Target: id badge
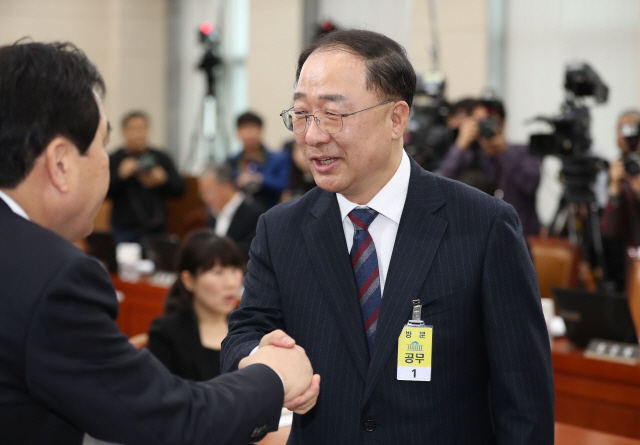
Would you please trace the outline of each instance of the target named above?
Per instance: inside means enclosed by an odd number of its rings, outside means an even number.
[[[425,325],[421,318],[421,305],[419,300],[413,300],[413,317],[403,328],[398,340],[398,348],[397,379],[408,381],[431,381],[432,342],[433,334],[433,327]]]

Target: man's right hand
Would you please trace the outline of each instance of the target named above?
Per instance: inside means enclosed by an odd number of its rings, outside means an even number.
[[[138,165],[137,160],[133,157],[125,157],[121,162],[118,167],[118,176],[121,180],[125,180],[131,177],[137,170]]]
[[[455,142],[460,149],[465,150],[478,138],[479,132],[479,127],[478,123],[476,119],[471,117],[466,117],[463,121],[460,126],[458,136]]]
[[[290,340],[277,347],[275,344],[261,345],[256,352],[242,359],[239,364],[239,370],[252,364],[261,363],[267,365],[279,374],[284,383],[285,395],[284,400],[288,401],[304,394],[309,388],[312,382],[313,372],[310,362],[304,350],[300,347],[295,345],[292,339],[285,334],[284,336]],[[278,337],[276,343],[281,342],[282,338]],[[282,331],[275,331],[275,333],[282,333]]]

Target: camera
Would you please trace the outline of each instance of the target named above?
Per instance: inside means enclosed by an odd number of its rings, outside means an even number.
[[[497,131],[501,124],[498,120],[492,117],[488,117],[483,119],[478,122],[479,132],[479,137],[485,139],[489,139],[497,135]]]
[[[600,104],[606,102],[608,95],[608,88],[591,66],[583,62],[577,62],[567,66],[565,73],[565,81],[564,86],[567,96],[565,102],[561,105],[561,115],[551,117],[541,116],[535,117],[533,121],[542,121],[548,123],[553,129],[552,133],[533,134],[530,138],[530,152],[535,156],[556,155],[562,157],[577,157],[585,155],[589,149],[592,141],[589,130],[591,120],[589,110],[583,103],[583,97],[593,96],[596,103]]]
[[[138,159],[137,166],[138,171],[147,172],[153,169],[156,165],[157,161],[154,155],[150,153],[145,153]]]
[[[405,150],[425,169],[431,171],[435,170],[453,142],[455,133],[446,125],[450,107],[448,102],[444,99],[445,81],[443,73],[439,71],[431,71],[422,77],[418,77],[418,81],[411,114],[405,135]]]
[[[631,176],[636,176],[640,174],[640,153],[635,151],[624,155],[623,160],[624,168],[626,173]]]

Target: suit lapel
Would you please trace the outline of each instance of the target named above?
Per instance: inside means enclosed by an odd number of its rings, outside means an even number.
[[[419,292],[423,285],[441,239],[448,224],[444,219],[432,214],[446,202],[432,176],[412,161],[410,181],[406,200],[396,238],[383,294],[372,361],[368,370],[364,402],[368,399],[388,360],[395,359],[389,357],[395,346],[402,327],[410,319],[413,299],[418,299]],[[428,303],[429,297],[420,296],[423,305]]]
[[[369,359],[367,342],[362,323],[361,313],[349,255],[346,247],[338,203],[334,194],[323,192],[310,211],[310,215],[303,225],[303,234],[313,264],[318,276],[325,295],[333,311],[340,331],[363,380],[366,376]]]

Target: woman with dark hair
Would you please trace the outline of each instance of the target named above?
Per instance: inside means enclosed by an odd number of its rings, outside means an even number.
[[[149,350],[174,374],[184,378],[196,381],[208,380],[220,374],[220,355],[221,343],[228,331],[227,317],[236,306],[243,280],[243,264],[242,255],[235,243],[230,239],[217,236],[211,229],[194,231],[186,236],[179,250],[177,262],[178,277],[168,293],[165,305],[165,315],[157,319],[152,323],[149,334]]]

